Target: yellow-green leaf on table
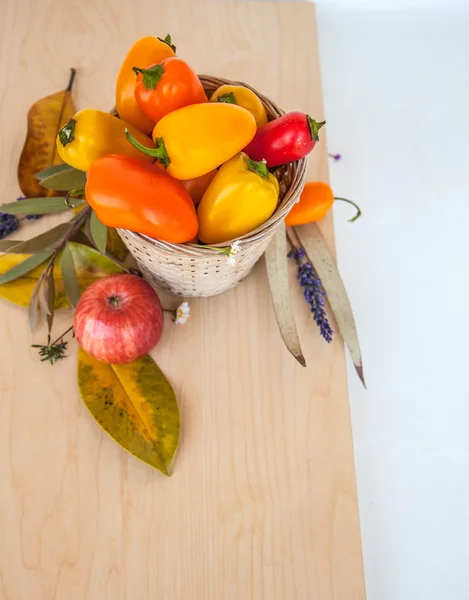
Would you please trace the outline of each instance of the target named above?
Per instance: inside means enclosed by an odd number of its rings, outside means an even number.
[[[343,282],[333,257],[321,232],[316,223],[311,223],[306,225],[295,227],[294,230],[309,259],[317,271],[331,308],[336,320],[338,328],[343,339],[350,352],[357,374],[365,387],[365,382],[363,370],[363,364],[357,329],[350,301]]]
[[[14,286],[17,281],[24,278],[31,277],[31,275],[37,268],[42,272],[43,269],[37,266],[40,265],[53,255],[53,250],[49,250],[33,255],[12,255],[12,257],[5,255],[0,257],[0,289],[10,286]],[[14,261],[7,260],[14,257]]]
[[[76,112],[71,95],[71,91],[76,70],[72,69],[69,83],[66,89],[38,100],[31,107],[28,113],[28,124],[26,138],[18,165],[18,183],[25,197],[48,196],[56,195],[53,191],[44,189],[34,175],[42,170],[62,162],[56,151],[56,137],[59,130]]]
[[[171,474],[180,434],[180,415],[174,391],[164,375],[151,357],[147,355],[131,364],[123,365],[112,365],[104,363],[93,358],[80,348],[78,355],[78,380],[81,396],[90,413],[105,432],[127,451],[166,475]]]
[[[84,290],[95,281],[105,276],[124,272],[124,270],[108,258],[96,250],[87,246],[69,241],[68,245],[72,254],[80,290]],[[38,280],[46,265],[36,262],[33,267],[22,276],[15,280],[0,286],[0,297],[24,307],[28,307],[32,293]],[[54,270],[55,290],[56,294],[55,305],[55,310],[71,306],[65,291],[60,267],[61,257],[60,253],[55,262]],[[20,264],[27,259],[39,260],[43,253],[34,255],[8,254],[0,255],[0,281],[3,274]],[[43,263],[51,255],[51,251],[42,259]]]
[[[306,364],[301,348],[293,312],[290,295],[288,275],[288,264],[285,225],[281,224],[278,228],[265,253],[266,266],[271,294],[278,327],[281,335],[287,348],[297,361],[305,368]]]
[[[112,255],[116,258],[123,263],[128,255],[129,253],[128,249],[118,234],[116,229],[108,227],[107,243],[106,250],[107,253]]]

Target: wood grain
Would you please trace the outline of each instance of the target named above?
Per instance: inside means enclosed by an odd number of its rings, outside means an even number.
[[[192,302],[192,317],[184,327],[168,325],[154,357],[173,384],[180,403],[183,422],[182,442],[172,479],[167,479],[127,454],[99,430],[80,401],[76,380],[76,347],[72,344],[69,359],[53,367],[40,363],[31,343],[25,310],[2,301],[0,309],[0,599],[7,600],[363,600],[364,588],[353,456],[343,346],[338,341],[329,346],[320,339],[296,285],[292,285],[298,327],[308,368],[302,369],[284,347],[275,322],[262,260],[252,275],[233,292],[215,298]],[[275,99],[283,108],[309,111],[317,120],[323,117],[313,6],[307,4],[170,2],[151,0],[0,0],[0,188],[5,202],[17,197],[16,166],[24,139],[27,109],[34,100],[64,87],[71,65],[78,69],[76,105],[109,109],[113,104],[113,80],[127,48],[141,35],[172,33],[182,57],[187,57],[198,71],[247,81]],[[310,178],[328,179],[325,137],[310,161]],[[49,226],[53,219],[27,227],[28,236]],[[70,322],[71,312],[64,311],[57,324],[57,333]],[[322,225],[329,242],[334,243],[331,222]],[[34,334],[35,343],[45,338],[43,330]],[[176,306],[176,299],[165,298],[166,306]]]

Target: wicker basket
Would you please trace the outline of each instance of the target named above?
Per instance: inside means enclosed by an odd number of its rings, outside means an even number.
[[[119,234],[138,264],[145,278],[154,286],[179,296],[188,297],[205,297],[217,295],[232,288],[248,275],[254,265],[265,251],[276,230],[299,197],[304,186],[306,174],[306,159],[279,168],[276,172],[280,185],[280,197],[278,206],[274,214],[260,227],[246,235],[241,237],[235,265],[227,264],[227,255],[192,244],[173,244],[153,239],[141,234],[122,229],[118,230]],[[209,97],[220,86],[226,84],[238,84],[252,89],[261,99],[271,120],[285,113],[268,99],[246,84],[203,75],[200,78]],[[217,246],[222,247],[230,246],[233,239]]]

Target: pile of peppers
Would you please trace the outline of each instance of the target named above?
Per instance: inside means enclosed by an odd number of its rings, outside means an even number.
[[[64,162],[87,173],[85,196],[99,219],[107,226],[127,229],[172,243],[200,243],[211,246],[236,239],[254,230],[271,217],[279,202],[279,184],[272,171],[275,167],[301,159],[310,153],[319,139],[318,133],[323,124],[300,112],[292,112],[269,122],[264,105],[252,90],[241,85],[223,85],[208,98],[199,78],[189,64],[177,56],[171,37],[166,38],[146,37],[137,41],[129,51],[118,74],[116,86],[116,105],[118,116],[93,109],[82,109],[58,132],[57,150]]]

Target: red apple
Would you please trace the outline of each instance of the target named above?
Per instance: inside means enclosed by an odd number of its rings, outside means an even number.
[[[78,342],[88,354],[102,361],[113,364],[131,363],[148,353],[159,341],[163,330],[163,312],[159,298],[153,288],[141,278],[130,274],[119,274],[100,279],[87,288],[77,304],[74,320],[74,332]]]

